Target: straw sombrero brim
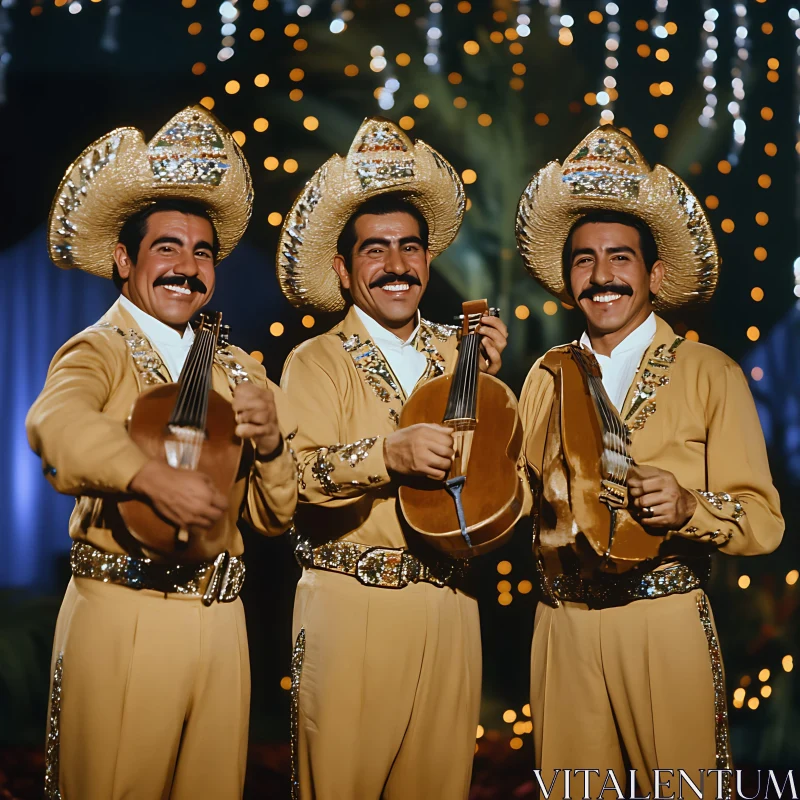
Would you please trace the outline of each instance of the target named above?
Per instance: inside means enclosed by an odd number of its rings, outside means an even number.
[[[555,160],[539,171],[526,188],[519,202],[516,229],[518,247],[528,271],[548,291],[567,304],[575,303],[564,282],[562,252],[571,228],[580,217],[594,210],[616,210],[636,216],[648,224],[656,242],[660,259],[664,265],[664,279],[654,302],[656,310],[675,309],[694,302],[705,302],[712,296],[718,282],[719,258],[717,245],[708,219],[698,200],[682,180],[668,169],[660,165],[640,176],[627,179],[601,176],[594,186],[589,181],[581,187],[563,173],[561,164]]]
[[[51,209],[48,226],[50,255],[55,264],[64,269],[76,268],[109,279],[113,271],[113,252],[124,222],[133,214],[158,200],[170,198],[196,201],[206,208],[215,228],[219,243],[218,261],[230,254],[245,231],[252,211],[253,190],[247,162],[230,134],[213,115],[200,105],[179,111],[147,144],[141,131],[130,127],[118,128],[92,143],[68,168],[60,184]]]
[[[369,198],[396,191],[420,210],[429,227],[429,249],[433,257],[444,251],[457,235],[465,210],[465,195],[461,180],[450,164],[430,146],[418,140],[409,149],[407,159],[376,166],[372,177],[356,167],[351,154],[347,157],[335,155],[319,168],[308,182],[287,215],[281,231],[276,262],[276,269],[281,289],[293,305],[310,307],[323,312],[339,311],[345,306],[338,277],[332,267],[339,236],[353,213]]]

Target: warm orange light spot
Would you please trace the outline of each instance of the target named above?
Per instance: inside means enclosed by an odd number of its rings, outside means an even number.
[[[800,573],[796,568],[788,572],[785,578],[787,585],[795,585],[800,577]]]
[[[656,59],[661,62],[665,62],[669,60],[670,56],[669,51],[665,48],[659,48],[655,53]]]
[[[512,69],[513,73],[520,76],[525,74],[527,70],[526,65],[520,62],[518,62],[512,65]]]
[[[532,582],[527,580],[524,580],[518,583],[518,591],[522,594],[528,594],[532,591],[533,587]],[[526,713],[524,707],[523,709],[523,713]]]
[[[731,171],[731,164],[726,160],[722,160],[718,162],[717,167],[720,173],[725,174],[729,174]]]
[[[760,263],[766,260],[768,255],[767,251],[764,247],[760,246],[754,249],[754,256]]]
[[[315,320],[313,316],[309,315],[303,315],[301,322],[304,328],[311,328],[315,325]]]
[[[462,181],[467,185],[474,184],[477,180],[477,174],[474,170],[470,169],[466,169],[461,173]]]
[[[317,130],[319,127],[319,120],[314,116],[306,116],[303,122],[303,126],[306,130],[313,131]]]
[[[559,30],[558,37],[558,41],[560,45],[564,46],[568,46],[572,44],[574,40],[574,36],[570,28],[563,27]]]
[[[512,563],[506,560],[503,560],[498,563],[496,568],[498,573],[502,575],[508,575],[512,570]]]
[[[283,690],[289,691],[292,686],[292,682],[290,676],[285,676],[281,678],[280,685]]]
[[[412,116],[404,116],[400,118],[399,123],[400,127],[404,130],[411,130],[414,126],[415,122]]]
[[[514,750],[520,750],[523,746],[523,741],[520,737],[516,736],[510,740],[510,747]]]
[[[298,162],[294,159],[286,159],[283,164],[283,169],[288,173],[293,173],[297,171],[298,167]]]
[[[254,83],[257,87],[262,88],[266,87],[269,83],[269,76],[263,73],[262,73],[255,76]]]
[[[251,40],[256,41],[262,41],[265,37],[265,31],[261,28],[256,27],[250,31],[250,36]]]
[[[509,45],[509,52],[513,55],[518,55],[516,56],[523,54],[524,48],[522,44],[518,42],[514,42]]]
[[[254,120],[253,125],[254,129],[258,132],[263,132],[267,130],[269,126],[269,121],[265,118],[261,117]]]
[[[663,124],[657,124],[654,128],[654,134],[659,138],[666,138],[669,132],[669,130],[667,126]]]
[[[588,17],[589,21],[593,24],[598,24],[602,23],[603,19],[603,14],[596,10],[594,10],[589,13]]]
[[[411,13],[411,9],[409,5],[405,3],[401,3],[396,5],[394,10],[396,15],[400,17],[407,17]]]
[[[772,24],[769,22],[765,22],[761,25],[761,29],[764,34],[769,35],[773,32],[774,29]]]
[[[411,62],[411,58],[409,54],[405,53],[400,53],[396,56],[395,60],[398,65],[402,67],[408,66]]]
[[[757,286],[752,288],[750,295],[754,301],[759,302],[763,299],[765,295],[764,290],[760,287]]]
[[[213,98],[209,96],[205,96],[200,100],[200,104],[208,110],[212,110],[215,106],[215,102]]]
[[[751,341],[757,341],[760,337],[760,330],[755,326],[750,326],[747,330],[747,338]]]
[[[638,19],[635,24],[636,29],[642,32],[646,32],[649,27],[648,21],[643,19]]]
[[[696,331],[692,330],[688,330],[685,335],[685,337],[687,340],[696,342],[699,341],[699,335]]]
[[[498,582],[496,587],[498,592],[500,593],[507,592],[511,592],[512,586],[510,582],[506,580],[503,580]]]
[[[448,76],[448,82],[453,85],[458,85],[463,81],[462,75],[456,72],[451,72]]]
[[[705,203],[708,208],[712,210],[719,208],[719,198],[713,195],[708,195],[705,200]]]
[[[305,75],[304,70],[299,68],[295,68],[290,71],[289,76],[290,80],[294,82],[302,81]]]
[[[780,64],[779,59],[772,57],[767,60],[768,69],[775,70],[779,69]]]
[[[517,717],[517,713],[513,709],[509,709],[504,712],[502,717],[505,723],[513,723]]]
[[[649,57],[651,53],[651,47],[645,44],[640,44],[637,48],[637,53],[640,57],[644,58]]]
[[[510,78],[509,84],[510,88],[516,91],[521,91],[524,87],[524,80],[518,77]]]
[[[515,309],[514,313],[517,318],[521,320],[527,319],[530,315],[530,311],[528,307],[524,305],[518,305]]]
[[[268,170],[273,171],[277,169],[280,164],[279,159],[273,156],[270,156],[265,159],[263,163],[264,167]]]
[[[201,23],[197,22],[192,22],[188,27],[188,33],[191,35],[197,35],[202,31],[202,27]]]
[[[762,108],[760,113],[763,120],[769,121],[773,119],[774,115],[773,109],[769,107],[766,106]]]
[[[758,709],[760,702],[757,697],[753,697],[748,700],[747,706],[752,710]]]
[[[765,154],[771,157],[775,156],[777,154],[778,150],[777,146],[774,143],[770,142],[764,145],[764,150]]]
[[[504,33],[506,38],[510,41],[516,40],[519,36],[515,28],[507,28]]]
[[[300,29],[298,25],[294,23],[290,23],[285,26],[284,30],[284,34],[289,37],[293,37],[297,35]]]
[[[492,118],[488,113],[483,113],[479,115],[477,120],[479,125],[486,127],[490,126],[492,123]]]
[[[584,101],[588,106],[593,106],[597,104],[596,94],[591,92],[584,95]]]
[[[274,227],[280,226],[283,220],[282,215],[278,212],[272,212],[268,215],[267,220],[270,225]]]
[[[43,12],[43,7],[41,6],[34,6],[30,8],[30,12],[31,16],[36,17],[40,16]]]
[[[232,137],[234,140],[240,147],[244,145],[246,140],[246,135],[241,131],[237,130],[232,133]]]
[[[649,93],[654,97],[660,97],[662,94],[661,87],[659,83],[651,83],[649,87]]]
[[[349,77],[356,77],[359,73],[359,69],[356,65],[352,64],[347,64],[344,69],[344,74]]]
[[[290,91],[289,96],[290,100],[297,102],[299,101],[304,97],[302,89],[294,89]]]
[[[275,322],[270,325],[269,330],[270,334],[276,337],[281,336],[284,332],[284,327],[282,323],[278,322]]]
[[[738,580],[738,586],[743,589],[747,589],[751,583],[751,578],[747,575],[741,575]]]
[[[673,84],[668,81],[664,81],[659,84],[662,95],[668,96],[672,94],[674,89]]]
[[[558,306],[553,300],[547,300],[543,305],[543,310],[546,315],[551,316],[555,315],[558,310]]]
[[[192,73],[195,75],[202,75],[206,70],[206,65],[202,62],[196,62],[192,67]]]
[[[430,102],[428,97],[423,94],[419,94],[414,97],[413,103],[417,108],[422,109],[427,108]]]
[[[296,39],[293,43],[293,47],[296,51],[301,52],[306,50],[308,46],[308,42],[304,39],[300,38],[301,39]]]
[[[469,40],[464,43],[463,48],[465,52],[469,55],[476,55],[480,50],[480,46],[475,40]]]
[[[769,70],[767,74],[767,78],[769,82],[773,83],[777,83],[779,80],[779,73],[773,70]]]
[[[670,21],[665,24],[665,29],[669,35],[673,35],[677,33],[678,27],[675,22]]]
[[[498,10],[493,13],[492,17],[495,22],[502,23],[506,22],[508,18],[506,11]]]
[[[540,112],[535,115],[534,120],[535,124],[542,127],[547,125],[550,120],[548,115],[544,113]]]
[[[761,211],[755,215],[755,219],[758,225],[762,226],[766,226],[769,222],[769,215],[765,212]]]
[[[498,603],[503,606],[509,606],[513,600],[513,596],[509,593],[501,593],[498,597]]]
[[[772,182],[771,177],[766,174],[761,174],[758,179],[758,184],[760,187],[765,189],[770,187]]]
[[[269,0],[254,0],[253,4],[253,8],[258,11],[262,11],[267,9],[269,5]]]
[[[470,210],[472,206],[472,202],[471,198],[468,197],[466,200],[465,210],[468,211]]]
[[[182,6],[183,7],[188,9],[193,8],[196,4],[196,0],[182,0],[181,4]]]
[[[239,82],[235,80],[229,80],[225,85],[225,89],[226,93],[230,94],[234,94],[238,93],[241,87]]]
[[[457,6],[457,10],[462,14],[466,14],[470,12],[472,8],[471,3],[466,0],[460,0]]]
[[[460,96],[453,99],[453,104],[457,109],[462,109],[467,106],[467,102],[465,98]]]
[[[721,227],[724,232],[728,233],[732,233],[735,228],[735,224],[733,220],[728,218],[722,220]]]
[[[502,43],[504,40],[503,34],[498,31],[492,31],[490,34],[490,39],[493,43],[498,44]]]

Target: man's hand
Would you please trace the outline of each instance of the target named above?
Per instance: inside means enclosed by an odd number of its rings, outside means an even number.
[[[265,457],[273,455],[281,443],[281,436],[273,394],[271,389],[259,387],[249,382],[243,382],[235,387],[233,395],[232,406],[235,413],[237,426],[235,430],[236,435],[242,439],[252,439],[259,455]]]
[[[502,352],[507,347],[508,333],[507,326],[497,317],[485,315],[481,319],[477,331],[481,337],[481,351],[483,358],[479,359],[480,370],[491,375],[496,375],[500,370],[502,363]]]
[[[389,471],[403,475],[443,480],[451,466],[454,454],[452,429],[444,426],[435,424],[420,423],[394,432],[385,439],[384,455],[386,466]]]
[[[690,492],[680,486],[672,473],[652,466],[634,466],[629,469],[627,483],[634,507],[639,510],[639,521],[647,527],[662,528],[670,530],[679,530],[688,522],[695,512],[697,500]]]
[[[200,472],[172,468],[164,462],[151,460],[136,474],[129,485],[130,491],[148,498],[157,512],[180,528],[195,533],[201,533],[211,529],[222,516],[228,506],[228,498],[218,491],[210,477]]]

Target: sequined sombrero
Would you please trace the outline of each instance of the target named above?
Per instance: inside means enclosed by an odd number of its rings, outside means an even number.
[[[49,252],[54,263],[61,268],[77,268],[107,278],[112,277],[113,253],[121,228],[129,216],[159,199],[176,198],[197,201],[206,207],[215,227],[219,242],[219,260],[229,255],[244,233],[251,215],[253,195],[248,165],[240,149],[224,126],[205,107],[193,106],[178,112],[147,144],[141,131],[131,127],[116,128],[90,145],[68,168],[60,184],[51,209],[49,221]]]
[[[309,306],[324,312],[341,310],[345,304],[338,277],[331,266],[337,251],[337,240],[350,217],[363,202],[377,195],[398,191],[421,211],[429,226],[429,249],[434,257],[446,249],[456,236],[465,211],[465,197],[462,182],[452,166],[435,150],[420,140],[413,143],[399,127],[389,120],[375,117],[365,119],[358,131],[346,157],[335,154],[315,172],[287,215],[282,228],[276,260],[276,269],[281,289],[294,306]]]
[[[652,230],[665,271],[663,282],[654,304],[657,309],[672,309],[694,302],[703,302],[711,297],[717,285],[719,265],[718,248],[709,222],[699,201],[682,180],[666,167],[657,164],[652,170],[632,139],[611,125],[603,125],[590,133],[567,158],[563,166],[557,161],[550,162],[533,176],[519,202],[516,224],[517,244],[528,271],[546,289],[564,302],[574,303],[565,285],[562,264],[562,251],[572,225],[589,211],[604,209],[626,212],[644,220]]]

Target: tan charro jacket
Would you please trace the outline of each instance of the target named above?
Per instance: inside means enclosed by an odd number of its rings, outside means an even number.
[[[679,338],[665,321],[657,317],[656,335],[644,355],[620,413],[631,433],[631,456],[638,465],[649,465],[672,472],[681,486],[692,492],[698,501],[694,515],[681,530],[669,534],[662,548],[662,561],[702,556],[715,548],[732,555],[754,555],[772,552],[780,543],[784,528],[777,491],[772,484],[763,435],[746,379],[738,365],[718,349]],[[554,400],[554,378],[538,359],[524,383],[520,404],[525,437],[523,450],[530,472],[536,477],[545,497],[556,498],[565,491],[564,478],[559,476],[555,461],[546,457],[548,430]],[[572,549],[565,534],[573,528],[567,504],[559,505],[559,518],[545,507],[539,517],[539,532],[534,544],[550,574],[556,564],[570,563],[571,557],[558,552],[561,547]]]
[[[71,338],[54,356],[42,391],[27,415],[26,426],[31,447],[42,459],[44,474],[57,491],[76,496],[76,503],[68,528],[72,539],[85,541],[104,551],[151,557],[125,528],[116,507],[117,497],[149,459],[126,433],[126,420],[139,393],[149,386],[171,381],[158,353],[137,328],[134,318],[117,301],[99,322]],[[288,447],[274,460],[264,463],[255,460],[253,445],[246,441],[239,475],[231,491],[227,521],[228,534],[222,547],[235,556],[243,552],[243,541],[236,524],[241,516],[258,531],[270,535],[280,534],[290,526],[297,499],[296,466]],[[271,388],[274,394],[282,433],[290,437],[296,426],[285,397],[279,388],[267,379],[264,367],[238,348],[230,346],[217,350],[212,373],[212,388],[229,400],[239,364],[255,385]]]
[[[395,431],[406,395],[380,350],[373,343],[353,307],[342,321],[326,333],[313,338],[297,347],[287,359],[281,383],[300,425],[293,443],[300,472],[300,503],[297,516],[297,531],[314,544],[341,539],[371,546],[402,548],[407,546],[397,507],[397,486],[390,481],[384,460],[383,448],[386,437]],[[421,321],[415,347],[426,355],[428,363],[420,382],[453,370],[457,348],[457,328]]]

